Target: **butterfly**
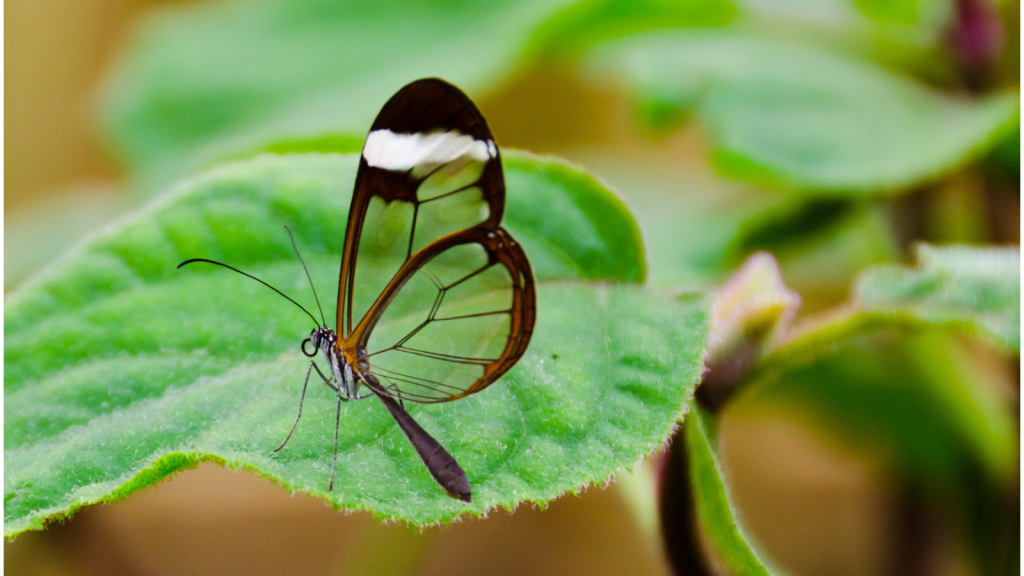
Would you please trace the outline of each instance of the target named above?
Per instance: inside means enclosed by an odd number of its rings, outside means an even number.
[[[178,268],[198,261],[225,267],[264,284],[306,312],[317,326],[301,344],[301,350],[310,360],[295,422],[277,452],[283,449],[298,425],[307,388],[313,371],[337,398],[336,431],[329,489],[333,491],[342,403],[376,396],[414,447],[432,477],[452,497],[471,503],[473,492],[464,471],[451,454],[410,416],[404,403],[447,403],[481,391],[505,374],[526,352],[537,316],[534,276],[524,250],[501,224],[506,192],[500,153],[480,111],[460,89],[443,80],[428,77],[406,85],[387,101],[371,126],[361,154],[345,232],[337,300],[337,330],[329,328],[320,308],[322,323],[296,301],[262,280],[221,262],[200,258],[183,261]],[[312,280],[292,236],[292,243],[312,286]],[[326,375],[315,360],[320,354],[327,364]]]

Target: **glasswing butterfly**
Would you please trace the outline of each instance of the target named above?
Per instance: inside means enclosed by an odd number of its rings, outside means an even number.
[[[178,267],[199,261],[223,266],[262,283],[304,310],[317,326],[300,347],[310,361],[295,423],[276,453],[288,443],[299,421],[309,378],[313,371],[335,392],[338,401],[333,461],[329,489],[333,489],[342,403],[374,396],[383,403],[441,487],[454,497],[470,503],[472,490],[464,472],[454,458],[408,414],[403,402],[435,403],[452,401],[485,389],[514,365],[527,349],[535,321],[535,283],[526,254],[510,234],[500,226],[505,206],[505,186],[500,154],[481,112],[460,89],[442,80],[430,78],[407,84],[386,103],[374,121],[362,151],[346,227],[338,290],[336,331],[321,323],[296,301],[261,280],[225,264],[208,259],[190,259]],[[319,351],[329,366],[327,377],[314,360]]]

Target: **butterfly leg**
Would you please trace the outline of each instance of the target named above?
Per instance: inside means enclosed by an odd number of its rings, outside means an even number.
[[[330,379],[326,377],[315,363],[311,361],[312,367],[315,369],[325,385],[332,389],[333,391],[337,393],[339,392],[339,388],[331,383]]]
[[[300,399],[299,411],[296,419],[284,442],[272,452],[276,453],[281,450],[287,443],[290,439],[301,417],[303,403],[309,380],[312,370],[315,368],[321,379],[337,393],[337,388],[331,384],[328,380],[322,373],[314,361],[311,361],[308,369]]]
[[[391,395],[396,399],[404,409],[404,401],[398,393],[399,391],[398,385],[392,381],[388,379],[388,384],[386,385],[380,384],[384,388],[393,393]],[[365,398],[374,394],[371,392],[359,398]]]
[[[290,439],[301,417],[302,409],[304,398],[308,385],[308,383],[312,370],[315,366],[315,362],[311,361],[310,366],[307,370],[307,374],[305,380],[300,398],[300,403],[297,417],[286,438],[282,444],[272,451],[275,453],[281,450],[287,443]]]
[[[398,401],[400,405],[404,408],[404,399],[398,394],[399,390],[398,385],[392,382],[387,387],[388,390],[395,392],[393,395]]]
[[[336,425],[333,460],[330,478],[329,491],[333,491],[333,484],[337,460],[338,439],[339,435],[341,406],[343,399],[341,395],[339,395],[336,419]]]

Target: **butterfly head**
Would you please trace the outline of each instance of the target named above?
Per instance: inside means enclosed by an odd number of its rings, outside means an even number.
[[[302,351],[308,357],[314,357],[320,349],[329,350],[335,346],[337,340],[336,333],[330,328],[323,327],[314,329],[311,333],[310,337],[306,339],[302,342]],[[314,346],[313,351],[308,351],[306,346],[308,342]]]

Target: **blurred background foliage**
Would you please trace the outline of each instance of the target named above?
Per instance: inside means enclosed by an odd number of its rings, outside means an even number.
[[[976,252],[916,245],[1020,246],[1019,2],[989,0],[565,0],[390,2],[308,0],[19,2],[6,5],[5,288],[9,290],[87,233],[190,175],[222,161],[269,151],[357,151],[376,110],[396,89],[414,78],[437,75],[458,84],[480,104],[500,145],[565,156],[615,186],[644,229],[651,283],[715,290],[758,250],[773,254],[757,291],[723,290],[766,324],[722,347],[721,358],[747,358],[731,373],[711,353],[710,368],[727,390],[684,426],[687,450],[637,467],[612,486],[557,500],[544,510],[525,509],[422,532],[375,524],[365,515],[339,516],[308,498],[294,499],[247,474],[202,467],[126,502],[83,511],[71,522],[6,543],[5,568],[23,574],[164,574],[195,569],[225,573],[670,573],[675,570],[807,574],[1019,574],[1019,250]],[[686,565],[688,545],[701,561]],[[775,295],[755,306],[751,294]]]

